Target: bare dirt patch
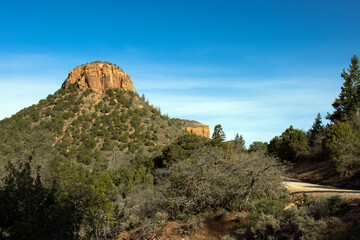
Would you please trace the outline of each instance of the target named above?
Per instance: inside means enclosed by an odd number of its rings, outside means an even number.
[[[355,176],[347,177],[342,177],[332,174],[330,170],[330,164],[326,161],[305,161],[296,163],[291,166],[289,166],[287,171],[290,177],[301,181],[306,182],[317,184],[332,186],[340,188],[349,189],[360,189],[360,178]]]
[[[239,227],[241,223],[240,218],[244,219],[247,214],[245,213],[235,212],[229,214],[225,216],[210,216],[200,223],[196,224],[196,229],[194,233],[190,235],[186,235],[183,228],[184,222],[180,221],[176,221],[166,222],[163,226],[156,230],[160,232],[160,233],[156,239],[163,240],[219,240],[225,236],[234,236],[235,232]],[[130,240],[132,234],[126,233],[121,233],[118,239],[125,240]]]

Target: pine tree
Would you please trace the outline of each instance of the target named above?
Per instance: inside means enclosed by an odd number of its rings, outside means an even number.
[[[354,113],[358,114],[359,109],[360,105],[360,69],[358,56],[354,55],[352,59],[347,73],[344,68],[342,75],[341,76],[344,80],[343,86],[341,88],[341,92],[338,98],[337,97],[332,105],[335,109],[334,114],[328,114],[327,118],[334,122],[335,121],[343,121],[350,114]]]
[[[322,114],[318,113],[313,124],[311,129],[309,130],[310,136],[309,140],[310,144],[310,146],[314,146],[316,136],[320,133],[322,132],[324,127],[322,123],[321,115]]]
[[[218,142],[222,142],[224,141],[226,137],[221,125],[219,124],[217,124],[214,128],[214,133],[213,131],[212,139]]]
[[[242,151],[246,151],[245,142],[245,140],[244,140],[242,135],[238,136],[240,135],[237,133],[234,140],[236,147]]]
[[[318,113],[312,126],[312,130],[310,130],[314,133],[318,133],[322,131],[324,127],[323,128],[322,122],[321,115],[322,114]]]

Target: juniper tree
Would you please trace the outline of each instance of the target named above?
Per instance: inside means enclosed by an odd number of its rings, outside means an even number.
[[[305,134],[302,130],[298,129],[294,129],[292,125],[283,132],[281,136],[277,136],[272,139],[268,147],[268,150],[271,155],[274,155],[279,157],[283,160],[295,161],[300,157],[306,154],[308,150],[308,142],[307,138]]]

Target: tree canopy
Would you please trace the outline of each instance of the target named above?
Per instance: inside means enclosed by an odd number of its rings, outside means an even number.
[[[308,149],[308,142],[307,138],[303,130],[293,128],[293,126],[291,126],[284,131],[280,137],[276,136],[271,140],[269,145],[268,150],[270,154],[275,155],[279,157],[283,160],[293,161],[297,159],[302,155],[305,154]]]
[[[354,113],[358,114],[360,103],[360,73],[359,58],[355,55],[351,58],[351,63],[349,67],[348,71],[343,70],[341,76],[344,80],[343,86],[341,88],[341,92],[332,105],[335,110],[332,114],[328,114],[327,118],[334,122],[335,121],[343,121],[349,114]]]

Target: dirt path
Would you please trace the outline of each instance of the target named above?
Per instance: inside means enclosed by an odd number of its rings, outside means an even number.
[[[337,195],[341,195],[346,198],[353,198],[360,199],[360,190],[341,189],[329,186],[307,183],[291,179],[287,179],[283,181],[283,182],[286,188],[293,194],[301,194],[305,193],[315,195],[328,196]]]

